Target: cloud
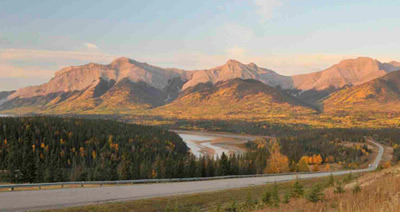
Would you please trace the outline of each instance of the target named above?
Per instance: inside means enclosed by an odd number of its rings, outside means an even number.
[[[0,49],[0,60],[52,60],[56,59],[61,60],[76,60],[80,61],[103,62],[109,62],[117,57],[116,56],[102,53],[85,52],[71,51],[60,51],[46,50],[24,49]]]
[[[17,85],[9,87],[13,89],[29,85],[33,82],[45,82],[51,78],[56,71],[67,66],[82,65],[91,62],[107,64],[117,57],[113,55],[110,55],[99,52],[88,52],[66,51],[38,50],[32,49],[0,49],[0,77],[4,82],[7,78],[19,83]],[[22,82],[26,81],[26,83]],[[2,86],[3,90],[4,86]]]
[[[257,7],[256,13],[261,17],[261,22],[264,22],[272,18],[274,14],[276,9],[282,6],[282,0],[253,0],[253,4]]]
[[[255,38],[254,32],[250,29],[246,27],[236,24],[226,24],[218,34],[222,35],[219,39],[226,43],[229,46],[243,45],[243,44],[247,43]]]
[[[19,67],[4,63],[0,63],[0,76],[3,78],[7,77],[10,78],[19,78],[40,77],[44,77],[51,76],[54,72],[54,70],[49,70],[42,67],[34,66],[29,66]]]
[[[246,49],[236,46],[235,47],[227,49],[226,51],[228,55],[228,56],[233,57],[241,57],[245,55],[247,51],[246,50]]]
[[[229,59],[234,59],[246,64],[253,62],[257,64],[258,66],[271,69],[282,75],[294,75],[319,71],[323,70],[339,62],[344,59],[355,58],[357,55],[329,54],[296,54],[276,53],[254,54],[250,50],[235,46],[236,47],[229,48],[222,54],[212,54],[197,52],[188,52],[169,55],[167,61],[165,55],[151,56],[145,56],[144,54],[140,60],[162,67],[173,67],[188,70],[192,70],[207,69],[219,66],[225,63]],[[390,61],[389,59],[384,61]]]
[[[87,43],[83,43],[83,45],[87,47],[89,49],[98,49],[100,48],[96,45],[95,44],[86,42]]]

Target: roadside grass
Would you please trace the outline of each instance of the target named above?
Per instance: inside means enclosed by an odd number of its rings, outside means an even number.
[[[358,212],[365,212],[386,211],[390,212],[395,211],[400,211],[400,166],[396,167],[368,173],[354,181],[342,186],[344,187],[342,192],[335,192],[336,188],[332,187],[324,190],[324,197],[322,201],[315,203],[310,202],[303,198],[301,199],[294,199],[288,204],[281,204],[279,208],[266,208],[258,210],[260,211],[297,211],[301,212],[322,211]]]
[[[260,209],[263,195],[266,191],[271,189],[275,184],[266,184],[264,185],[256,186],[212,192],[166,197],[121,202],[117,202],[68,208],[62,209],[61,211],[134,211],[144,212],[161,211],[181,211],[185,212],[198,211],[226,211],[238,207],[252,209]],[[309,189],[313,185],[317,183],[326,185],[330,177],[322,177],[324,178],[306,179],[299,179],[305,190]],[[294,182],[277,183],[279,193],[280,197],[289,192]],[[341,180],[347,176],[338,176],[334,179]],[[58,210],[50,210],[53,211],[60,211]]]

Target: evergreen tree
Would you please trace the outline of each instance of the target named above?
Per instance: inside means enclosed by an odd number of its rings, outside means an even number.
[[[309,192],[307,193],[306,198],[309,201],[315,203],[323,200],[324,194],[322,191],[322,187],[318,184],[314,184],[311,188]]]
[[[335,182],[333,174],[331,172],[331,174],[328,180],[327,185],[329,187],[334,186]]]
[[[263,197],[262,196],[262,201],[267,205],[271,207],[279,207],[280,201],[280,199],[278,191],[278,187],[276,183],[274,183],[274,185],[269,190],[265,191]]]
[[[334,192],[335,193],[344,193],[345,191],[342,185],[342,182],[338,181],[340,182],[337,182]]]
[[[303,197],[304,195],[304,191],[303,186],[298,179],[297,177],[293,185],[292,186],[291,193],[291,197],[296,198]]]
[[[219,175],[229,175],[230,173],[230,168],[228,158],[224,152],[223,152],[219,161]]]

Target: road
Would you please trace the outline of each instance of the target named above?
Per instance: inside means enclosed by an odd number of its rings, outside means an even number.
[[[324,173],[294,174],[274,176],[228,179],[204,181],[188,182],[153,184],[145,184],[107,187],[81,188],[70,188],[50,190],[21,191],[7,192],[0,192],[0,211],[21,211],[30,210],[53,209],[84,205],[121,201],[133,200],[187,194],[205,192],[259,185],[275,182],[282,182],[294,180],[297,177],[301,179],[314,178],[328,176],[332,173]],[[372,171],[376,169],[383,155],[384,148],[379,144],[371,140],[369,141],[378,146],[379,151],[376,158],[369,168],[349,171],[341,171],[333,172],[333,175],[342,175],[352,173]]]

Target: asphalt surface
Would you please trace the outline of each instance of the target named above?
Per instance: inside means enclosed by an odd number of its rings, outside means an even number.
[[[171,183],[130,185],[105,187],[83,188],[71,188],[48,190],[22,191],[4,192],[0,192],[0,211],[22,211],[31,210],[56,209],[68,207],[102,203],[133,200],[178,195],[213,191],[237,188],[276,182],[282,182],[294,180],[297,177],[301,179],[313,178],[329,176],[331,173],[324,173],[294,174],[274,176],[230,179],[203,181]],[[383,155],[383,147],[378,142],[370,141],[380,148],[378,154],[374,161],[369,168],[356,170],[331,172],[333,175],[342,175],[352,173],[371,171],[376,169]]]

